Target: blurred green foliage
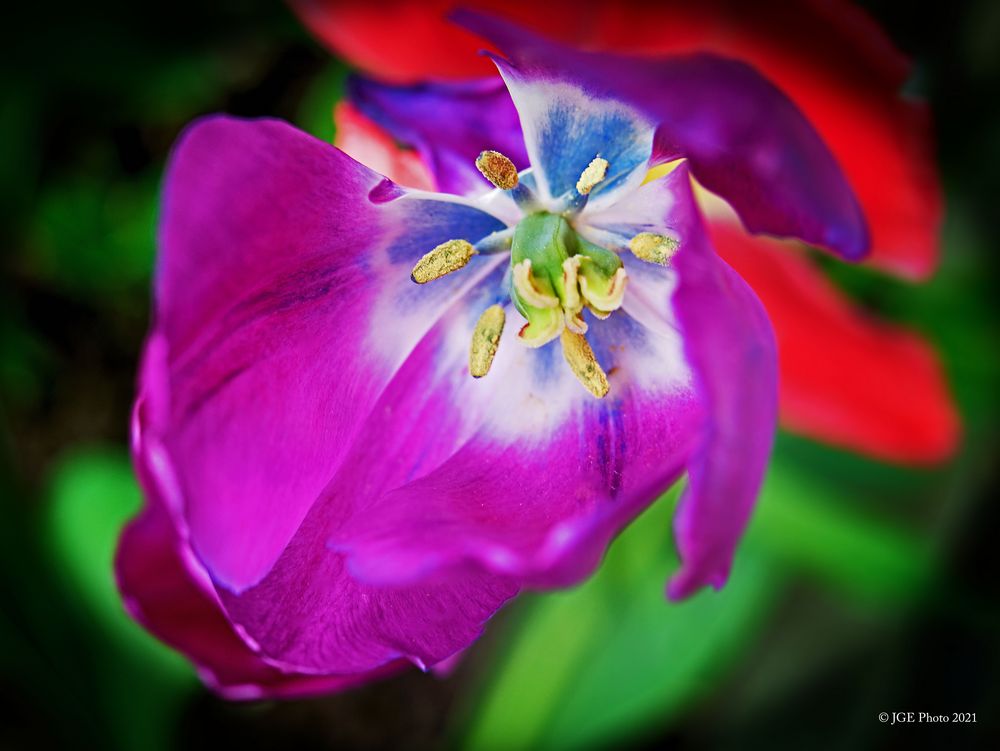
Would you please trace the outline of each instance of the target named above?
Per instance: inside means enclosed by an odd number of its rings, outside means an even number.
[[[712,680],[751,643],[780,586],[781,578],[753,552],[743,551],[724,596],[704,591],[682,606],[669,605],[664,597],[665,574],[678,565],[670,547],[670,517],[677,492],[672,492],[626,529],[614,544],[597,575],[574,591],[533,597],[523,608],[500,663],[494,668],[463,747],[475,749],[574,749],[625,741],[664,725],[711,687]]]
[[[572,592],[534,597],[509,635],[508,646],[491,671],[468,731],[468,747],[480,749],[601,747],[662,728],[713,685],[757,639],[760,628],[786,588],[787,571],[812,578],[866,608],[891,610],[933,593],[937,572],[928,540],[850,508],[837,486],[825,485],[790,462],[784,440],[772,465],[753,522],[733,569],[732,578],[721,593],[703,592],[684,604],[669,604],[664,598],[665,578],[678,565],[671,549],[669,529],[677,488],[659,501],[617,538],[596,576]]]
[[[102,634],[91,647],[103,668],[94,687],[107,714],[116,718],[113,728],[123,748],[171,747],[171,728],[185,696],[195,688],[194,671],[184,659],[161,644],[125,615],[112,575],[114,551],[121,528],[141,507],[141,496],[126,455],[120,448],[82,449],[62,459],[53,469],[44,538],[50,548],[46,551],[72,597],[77,598],[93,628]]]

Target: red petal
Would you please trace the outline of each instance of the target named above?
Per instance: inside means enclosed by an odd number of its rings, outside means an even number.
[[[519,0],[481,0],[465,3],[454,0],[389,0],[377,3],[354,0],[291,0],[292,7],[315,36],[340,56],[383,80],[398,83],[410,83],[429,78],[462,78],[496,74],[496,69],[492,62],[476,53],[488,46],[481,39],[447,20],[448,11],[460,6],[495,11],[526,26],[558,38],[580,39],[580,32],[596,12],[583,0],[552,0],[542,3]]]
[[[415,151],[402,148],[377,125],[364,116],[348,102],[342,101],[335,106],[334,117],[336,130],[335,145],[353,158],[401,185],[428,190],[434,190],[434,181],[429,171]]]
[[[872,263],[914,279],[928,276],[935,268],[942,203],[933,156],[929,119],[924,106],[898,97],[910,66],[866,14],[843,0],[784,2],[777,0],[749,3],[744,0],[704,0],[696,5],[681,2],[653,4],[639,0],[612,2],[537,2],[533,0],[479,0],[465,5],[495,11],[553,37],[590,47],[642,54],[704,50],[749,61],[783,89],[812,121],[840,161],[865,210],[873,238]],[[444,19],[454,0],[396,0],[390,3],[364,3],[348,0],[293,0],[293,5],[313,32],[336,52],[382,78],[398,82],[437,77],[463,77],[494,72],[488,61],[474,54],[484,43]]]
[[[857,308],[803,255],[795,252],[792,244],[748,235],[732,223],[714,221],[710,229],[717,249],[750,284],[761,298],[773,324],[779,345],[781,419],[784,425],[793,431],[890,461],[928,463],[943,460],[955,451],[959,436],[959,420],[937,358],[930,344],[911,331],[873,319]]]
[[[872,264],[911,278],[924,278],[935,270],[943,203],[935,167],[929,115],[925,105],[898,96],[910,66],[869,17],[847,2],[722,2],[644,10],[659,16],[639,23],[620,6],[611,6],[602,22],[603,42],[612,47],[646,53],[708,51],[745,60],[784,90],[813,123],[841,164],[864,209],[872,234]]]

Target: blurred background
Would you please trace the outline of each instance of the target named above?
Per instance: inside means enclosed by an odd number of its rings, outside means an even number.
[[[947,206],[942,269],[930,283],[914,286],[862,268],[838,268],[836,281],[883,315],[921,330],[939,347],[964,418],[964,447],[951,464],[926,471],[893,467],[787,435],[780,436],[762,501],[723,597],[704,593],[681,605],[667,605],[661,591],[673,557],[664,544],[671,498],[653,507],[617,541],[596,577],[569,593],[526,596],[500,614],[450,678],[410,673],[343,695],[285,703],[228,704],[207,693],[184,660],[152,639],[124,616],[109,567],[117,533],[141,503],[126,451],[126,429],[136,363],[147,321],[159,181],[170,144],[184,124],[199,114],[278,115],[327,140],[333,137],[332,111],[347,70],[312,40],[282,2],[147,3],[103,1],[6,8],[0,36],[0,100],[2,277],[0,287],[0,748],[201,749],[223,744],[248,748],[735,748],[892,748],[912,745],[914,735],[932,736],[954,748],[1000,747],[1000,599],[998,594],[1000,346],[1000,4],[990,0],[941,5],[924,17],[908,5],[880,2],[864,4],[917,66],[910,90],[928,97],[934,112]],[[882,711],[976,712],[976,725],[888,727],[877,720]]]

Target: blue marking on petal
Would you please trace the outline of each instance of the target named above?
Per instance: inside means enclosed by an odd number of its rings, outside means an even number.
[[[477,286],[466,295],[463,301],[466,309],[470,331],[477,321],[482,312],[492,305],[497,304],[507,306],[510,302],[508,291],[510,285],[505,281],[510,272],[509,263],[502,263],[485,277]],[[480,257],[485,261],[490,257]],[[478,261],[479,257],[472,259]]]
[[[591,431],[596,437],[596,444],[599,466],[604,484],[610,497],[615,498],[621,489],[625,466],[625,457],[627,456],[626,431],[624,427],[624,415],[618,405],[602,400],[591,405],[591,409],[596,411],[594,418],[600,427]]]
[[[474,244],[491,233],[502,229],[506,226],[493,216],[475,208],[457,203],[428,200],[408,200],[408,215],[402,225],[400,235],[394,239],[389,251],[390,262],[412,265],[415,261],[441,243],[453,239],[464,239]]]
[[[606,371],[622,365],[620,353],[628,347],[633,353],[647,353],[653,351],[648,339],[650,335],[645,328],[631,316],[617,312],[604,320],[597,319],[589,310],[584,310],[584,318],[589,328],[587,338],[598,361]]]
[[[576,184],[581,174],[596,156],[608,160],[609,168],[604,181],[591,191],[591,197],[616,190],[640,169],[644,171],[652,152],[654,127],[637,109],[601,92],[586,91],[571,81],[536,76],[534,72],[523,72],[508,61],[493,57],[508,86],[519,113],[528,153],[540,184],[546,188],[551,198],[576,195]]]
[[[650,155],[649,138],[642,138],[647,129],[639,125],[634,115],[622,109],[602,110],[597,104],[589,109],[563,98],[553,101],[550,108],[541,116],[538,125],[538,148],[540,160],[553,196],[574,193],[576,184],[581,174],[595,157],[599,156],[607,160],[610,166],[606,180],[595,188],[592,195],[617,183],[647,161]]]
[[[556,342],[531,350],[531,356],[532,379],[538,386],[540,391],[545,391],[554,381],[557,385],[565,380],[566,366],[558,340]]]

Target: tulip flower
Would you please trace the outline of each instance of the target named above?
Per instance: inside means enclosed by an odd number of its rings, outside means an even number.
[[[866,14],[848,2],[707,0],[695,3],[686,0],[534,3],[526,0],[472,0],[471,6],[491,9],[553,37],[585,47],[645,55],[706,51],[749,62],[789,95],[816,128],[841,165],[864,210],[873,237],[869,264],[912,281],[928,277],[936,265],[942,201],[932,154],[929,114],[920,102],[899,96],[910,66]],[[796,241],[778,241],[746,233],[730,211],[711,210],[707,220],[716,249],[755,289],[773,322],[779,346],[781,421],[786,428],[803,435],[888,461],[923,464],[942,461],[954,453],[959,437],[959,420],[937,357],[931,345],[913,331],[880,320],[857,306],[828,280]],[[445,17],[454,0],[397,0],[375,6],[353,0],[292,0],[292,4],[308,27],[337,53],[383,81],[406,85],[426,79],[465,79],[493,74],[488,60],[473,54],[481,41]],[[379,149],[379,127],[347,106],[338,110],[338,140],[349,153],[369,156]],[[440,165],[429,164],[435,184],[451,189]],[[385,163],[386,173],[409,183],[410,175],[396,173]]]
[[[460,19],[504,52],[493,57],[504,81],[413,91],[358,84],[423,142],[436,177],[454,190],[439,192],[404,187],[281,121],[210,117],[191,126],[176,145],[165,180],[152,327],[143,358],[131,441],[147,509],[125,530],[116,563],[128,609],[149,629],[190,656],[210,684],[231,697],[287,695],[346,687],[406,665],[435,666],[469,645],[500,606],[523,588],[556,588],[580,581],[594,569],[611,538],[685,472],[688,478],[673,528],[681,564],[667,587],[672,599],[724,584],[766,468],[777,418],[777,357],[768,316],[749,287],[715,252],[694,194],[694,181],[726,199],[749,230],[797,238],[855,260],[865,255],[869,238],[859,204],[831,153],[792,102],[743,63],[703,54],[647,59],[580,52],[495,18],[466,13]]]

